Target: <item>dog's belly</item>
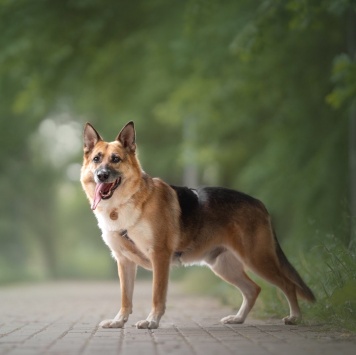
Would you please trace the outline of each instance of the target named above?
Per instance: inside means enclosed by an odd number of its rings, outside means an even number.
[[[173,253],[172,261],[172,265],[177,266],[183,266],[204,265],[207,263],[204,261],[204,257],[201,256],[185,254],[184,252],[178,252],[180,251]]]

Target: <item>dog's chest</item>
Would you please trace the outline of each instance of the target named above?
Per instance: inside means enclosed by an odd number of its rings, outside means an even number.
[[[94,212],[98,221],[99,228],[103,231],[117,232],[124,229],[128,229],[134,226],[138,221],[141,215],[141,209],[135,208],[132,204],[128,204],[123,207],[119,208],[114,205],[115,204],[107,203],[102,205]],[[103,201],[106,202],[111,202],[109,201]]]
[[[148,221],[143,220],[141,217],[141,211],[131,206],[125,206],[125,208],[118,209],[113,207],[98,210],[95,214],[98,220],[98,224],[102,232],[102,236],[104,241],[114,253],[117,252],[125,255],[130,259],[139,257],[148,259],[144,256],[148,255],[153,244],[152,240],[153,236],[152,229]]]

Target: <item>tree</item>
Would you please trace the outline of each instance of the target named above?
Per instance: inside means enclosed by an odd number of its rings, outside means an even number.
[[[84,229],[91,236],[82,238],[96,246],[97,231],[92,227],[92,215],[79,212],[86,202],[79,187],[66,179],[66,169],[71,164],[79,164],[81,152],[66,158],[62,165],[51,164],[40,152],[51,149],[34,143],[39,141],[39,125],[49,117],[57,126],[91,121],[108,140],[113,139],[126,121],[135,120],[138,133],[139,152],[144,168],[148,173],[162,177],[171,183],[180,184],[189,151],[193,153],[200,183],[222,185],[243,190],[263,200],[276,217],[278,230],[288,241],[309,247],[328,232],[343,228],[349,198],[347,123],[347,111],[355,95],[355,63],[348,53],[346,15],[353,1],[275,1],[259,0],[225,1],[223,5],[218,0],[130,1],[97,0],[63,1],[44,0],[33,2],[18,0],[0,3],[0,113],[0,147],[5,154],[1,162],[0,188],[3,198],[0,204],[2,218],[0,224],[1,254],[10,264],[14,251],[26,266],[33,254],[32,239],[41,245],[53,275],[64,268],[60,250],[64,235],[81,235],[81,227],[68,226],[68,221],[74,222],[66,211],[78,206],[77,214],[89,227]],[[184,128],[195,132],[189,144],[183,141]],[[62,199],[59,193],[70,185],[71,199]],[[349,233],[339,233],[344,243],[349,244]]]

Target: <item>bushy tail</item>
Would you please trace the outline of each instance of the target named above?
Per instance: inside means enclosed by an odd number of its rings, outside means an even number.
[[[316,298],[311,290],[305,283],[299,274],[295,269],[290,263],[284,253],[277,239],[275,231],[274,233],[275,243],[276,252],[283,271],[285,275],[288,279],[294,283],[297,289],[297,294],[301,297],[311,302],[315,302]]]

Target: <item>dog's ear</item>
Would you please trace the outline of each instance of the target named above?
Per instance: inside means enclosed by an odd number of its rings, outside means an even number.
[[[136,148],[136,135],[133,121],[129,121],[131,122],[127,123],[116,138],[116,140],[120,142],[125,149],[131,152],[135,152]]]
[[[90,152],[96,144],[99,141],[103,139],[101,137],[95,129],[90,123],[86,123],[85,127],[84,128],[84,152]]]

